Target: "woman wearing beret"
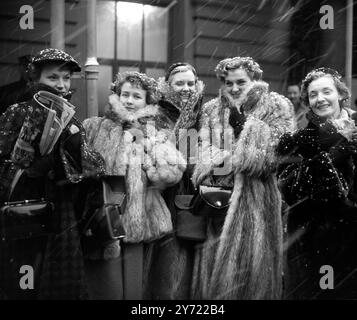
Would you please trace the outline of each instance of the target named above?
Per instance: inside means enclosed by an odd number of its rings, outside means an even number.
[[[281,199],[275,175],[277,160],[275,149],[281,135],[294,129],[293,108],[288,99],[276,93],[268,91],[268,84],[262,81],[262,71],[257,62],[248,57],[236,57],[221,60],[215,70],[218,78],[223,83],[218,97],[204,104],[200,122],[202,145],[201,159],[195,167],[192,180],[196,186],[219,187],[232,191],[226,215],[222,214],[217,217],[210,217],[207,231],[208,235],[203,247],[197,253],[195,263],[193,287],[193,299],[281,299],[282,283],[282,238]]]
[[[95,177],[104,173],[103,160],[99,154],[89,149],[85,142],[85,133],[80,122],[73,117],[68,122],[52,149],[45,149],[43,139],[48,137],[42,135],[48,116],[41,93],[45,92],[48,96],[64,98],[58,100],[54,98],[53,103],[60,101],[70,107],[66,102],[69,96],[72,73],[82,70],[76,60],[68,54],[60,50],[49,48],[41,51],[35,55],[29,67],[32,84],[30,90],[32,99],[9,107],[0,118],[0,203],[38,199],[44,199],[52,203],[52,210],[47,213],[50,217],[48,224],[51,231],[49,235],[37,235],[33,233],[26,237],[13,239],[8,236],[7,225],[3,225],[5,234],[0,244],[0,269],[0,291],[3,299],[85,299],[86,295],[83,274],[83,264],[76,219],[75,204],[72,199],[76,189],[76,183],[87,177]],[[24,265],[32,267],[34,274],[33,290],[23,290],[19,285],[20,268]]]
[[[357,255],[355,251],[357,243],[356,231],[357,226],[356,187],[355,188],[357,141],[356,114],[350,107],[350,93],[337,71],[327,68],[319,68],[310,72],[303,81],[301,90],[304,103],[310,107],[307,116],[309,121],[307,127],[292,134],[287,134],[282,137],[277,150],[282,156],[287,156],[286,163],[279,177],[280,185],[284,199],[290,207],[286,214],[288,227],[287,248],[288,268],[285,295],[286,299],[354,299],[357,294],[357,278],[355,271],[357,264]]]
[[[114,176],[124,176],[127,193],[127,204],[122,219],[125,236],[123,240],[124,262],[124,267],[130,257],[138,256],[137,264],[131,267],[138,271],[137,279],[132,281],[131,286],[135,287],[143,272],[143,281],[146,282],[146,271],[151,262],[158,263],[146,255],[141,261],[140,256],[156,241],[173,232],[173,228],[170,213],[161,193],[166,187],[176,184],[181,179],[186,167],[186,161],[176,149],[174,144],[169,139],[171,134],[170,121],[161,111],[158,101],[157,84],[155,80],[142,73],[134,72],[118,73],[114,86],[114,92],[109,98],[109,108],[103,117],[94,117],[84,121],[88,143],[104,157],[106,174]],[[141,299],[142,289],[140,282],[138,292],[134,292],[134,298]]]

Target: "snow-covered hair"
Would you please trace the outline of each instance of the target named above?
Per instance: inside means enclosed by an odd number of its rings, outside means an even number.
[[[254,61],[254,59],[250,57],[241,57],[237,56],[239,57],[228,58],[221,60],[216,67],[215,71],[217,78],[223,82],[228,74],[228,71],[238,69],[240,68],[245,70],[251,79],[252,80],[261,80],[263,72],[258,63]]]

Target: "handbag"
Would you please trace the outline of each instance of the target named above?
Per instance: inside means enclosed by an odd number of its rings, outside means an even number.
[[[200,185],[197,192],[195,196],[192,200],[192,209],[193,214],[199,216],[203,216],[213,218],[224,218],[227,212],[228,208],[230,204],[230,200],[232,193],[232,188],[216,187],[211,187]]]
[[[174,200],[177,213],[176,230],[176,236],[182,239],[194,241],[204,241],[206,238],[206,233],[207,221],[205,217],[201,216],[196,216],[192,214],[192,207],[191,203],[194,196],[192,195],[176,195]]]
[[[5,202],[3,206],[0,209],[0,237],[5,240],[11,240],[26,239],[38,237],[47,236],[53,233],[52,220],[54,209],[53,203],[43,199],[37,199],[17,201],[11,201]],[[20,169],[16,173],[13,179],[8,198],[10,201],[12,193],[16,186],[24,170]]]
[[[103,200],[103,204],[98,208],[89,211],[85,216],[85,222],[83,232],[85,236],[92,239],[105,241],[121,239],[125,237],[125,232],[122,221],[122,215],[124,214],[126,205],[126,199],[125,176],[104,176],[101,181],[101,189]]]
[[[46,236],[53,233],[51,226],[51,218],[54,210],[53,203],[41,199],[39,200],[27,200],[15,202],[7,202],[1,208],[1,228],[0,233],[2,239],[9,240],[25,239]]]

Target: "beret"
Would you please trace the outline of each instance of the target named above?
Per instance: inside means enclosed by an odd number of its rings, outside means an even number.
[[[72,56],[61,50],[53,48],[47,48],[40,51],[34,56],[32,60],[32,64],[36,65],[41,64],[47,62],[62,62],[65,64],[70,66],[73,72],[77,72],[81,71],[81,68],[79,64]]]

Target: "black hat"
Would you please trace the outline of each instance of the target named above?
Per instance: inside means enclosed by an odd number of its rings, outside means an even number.
[[[61,50],[53,48],[48,48],[44,49],[39,52],[33,57],[32,62],[34,65],[39,64],[41,64],[45,62],[62,62],[67,65],[71,67],[73,72],[77,72],[81,71],[81,68],[79,64],[72,56]]]

